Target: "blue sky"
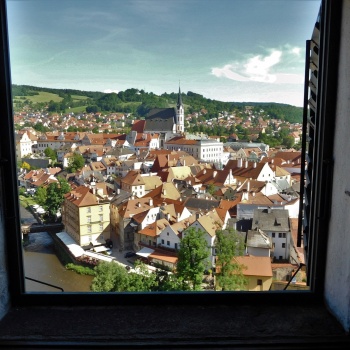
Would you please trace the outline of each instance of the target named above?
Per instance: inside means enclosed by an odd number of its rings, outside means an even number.
[[[130,88],[135,88],[158,94],[177,91],[180,82],[182,92],[192,91],[203,95],[208,98],[224,101],[251,102],[277,102],[301,106],[303,101],[303,91],[305,48],[305,41],[310,38],[318,13],[321,0],[100,0],[7,0],[12,78],[13,83],[55,88],[69,88],[90,91],[116,92]]]

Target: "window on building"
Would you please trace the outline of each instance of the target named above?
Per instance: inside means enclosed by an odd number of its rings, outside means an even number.
[[[282,248],[285,248],[286,246],[286,244],[284,243],[282,243]]]
[[[257,281],[257,285],[261,285],[260,286],[264,283],[262,283],[262,279],[258,279]]]

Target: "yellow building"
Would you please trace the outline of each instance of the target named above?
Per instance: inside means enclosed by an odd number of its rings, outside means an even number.
[[[239,264],[243,265],[242,273],[248,282],[246,286],[246,291],[266,291],[270,290],[273,275],[272,270],[270,257],[264,257],[248,255],[246,256],[239,256],[234,258]]]
[[[109,201],[105,200],[97,194],[94,194],[91,188],[84,186],[80,186],[65,195],[65,198],[62,209],[62,220],[66,232],[81,246],[104,244],[106,240],[110,238],[110,208]]]

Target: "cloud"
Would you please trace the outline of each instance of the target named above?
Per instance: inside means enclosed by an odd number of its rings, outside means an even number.
[[[297,47],[295,47],[291,49],[291,52],[296,55],[299,56],[301,52],[301,48]]]
[[[107,93],[117,93],[120,91],[111,89],[107,89],[102,92]]]
[[[243,82],[254,82],[284,84],[299,84],[303,83],[303,74],[290,73],[293,69],[293,57],[300,55],[300,48],[296,47],[291,48],[287,45],[282,49],[271,49],[267,55],[255,55],[248,58],[225,65],[222,67],[215,67],[211,69],[211,74],[217,77],[222,77],[233,80]]]

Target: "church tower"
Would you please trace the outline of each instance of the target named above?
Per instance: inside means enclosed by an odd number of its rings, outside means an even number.
[[[176,111],[176,132],[179,133],[183,133],[184,131],[184,107],[182,102],[181,93],[180,87],[179,86],[179,90],[178,97]]]

